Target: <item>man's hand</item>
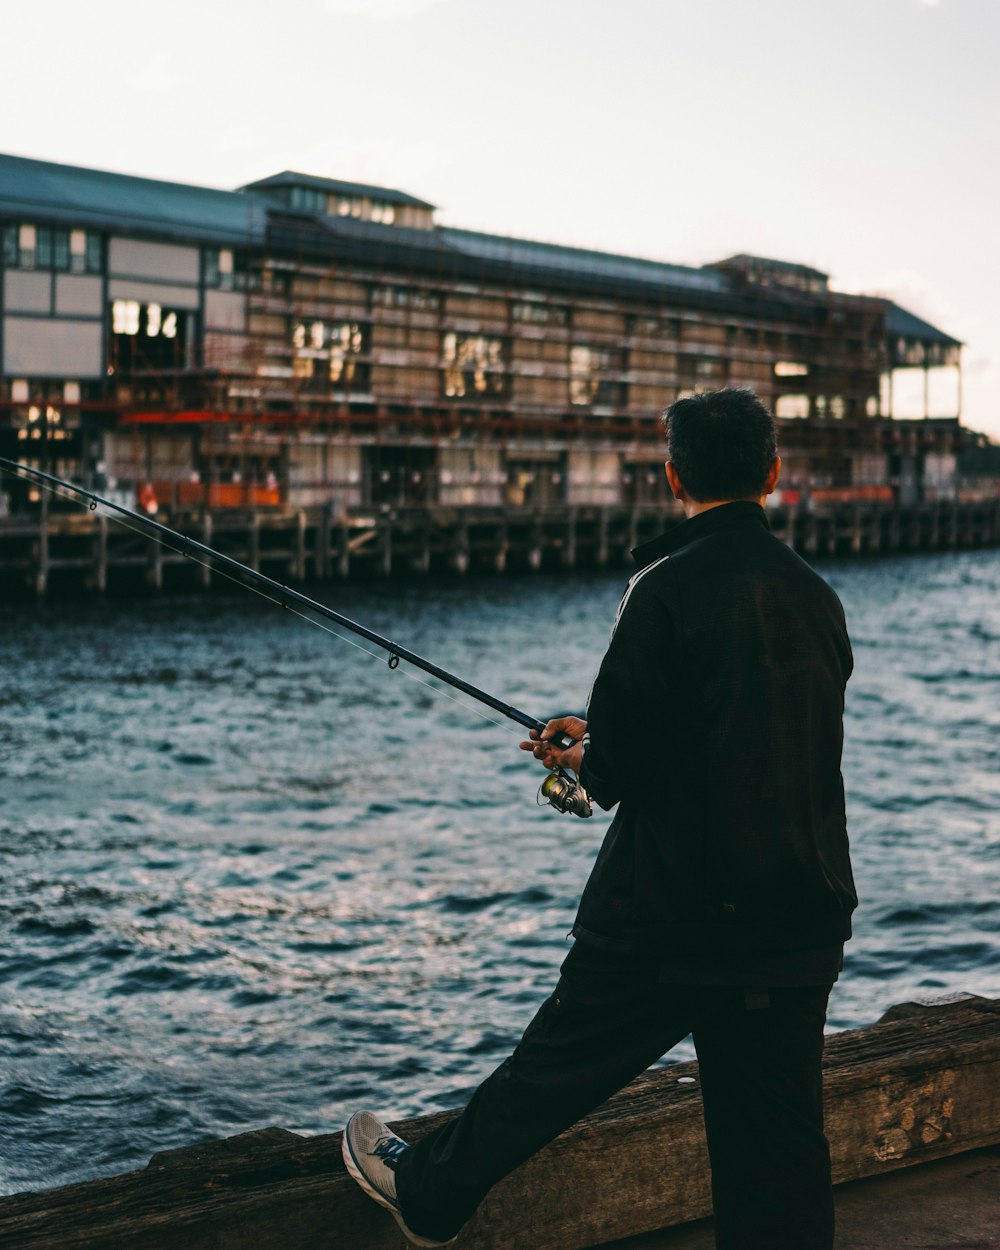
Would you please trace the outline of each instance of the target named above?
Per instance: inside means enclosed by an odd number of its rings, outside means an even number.
[[[579,774],[582,761],[583,750],[582,739],[586,731],[586,722],[578,717],[567,716],[550,720],[540,733],[533,729],[529,731],[530,741],[521,741],[520,749],[531,752],[550,771],[559,766]],[[550,739],[562,736],[566,735],[574,740],[573,745],[561,750]]]

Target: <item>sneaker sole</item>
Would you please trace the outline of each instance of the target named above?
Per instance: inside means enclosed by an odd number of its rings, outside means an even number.
[[[404,1235],[411,1244],[431,1250],[436,1248],[453,1244],[457,1237],[445,1242],[426,1239],[412,1232],[406,1225],[397,1207],[371,1183],[356,1160],[351,1147],[346,1130],[342,1137],[342,1156],[348,1172],[366,1194],[391,1214]]]

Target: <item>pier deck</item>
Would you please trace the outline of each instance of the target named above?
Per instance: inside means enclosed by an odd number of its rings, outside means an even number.
[[[980,1236],[993,1217],[988,1202],[1000,1164],[1000,1000],[964,996],[960,1001],[896,1006],[877,1025],[830,1036],[823,1065],[834,1183],[841,1189],[841,1249],[986,1250],[996,1243]],[[8,1250],[275,1250],[399,1250],[403,1240],[389,1215],[364,1195],[342,1166],[340,1133],[310,1138],[275,1128],[157,1154],[145,1169],[97,1181],[0,1200],[0,1243]],[[681,1064],[647,1072],[496,1185],[458,1239],[457,1250],[583,1250],[632,1236],[629,1250],[703,1250],[707,1228],[690,1224],[711,1214],[711,1197],[697,1064]],[[404,1138],[415,1141],[455,1112],[394,1124]],[[916,1173],[914,1169],[952,1160],[956,1168]],[[910,1239],[899,1207],[911,1227],[927,1219],[924,1231]],[[873,1240],[880,1220],[896,1239]],[[949,1215],[947,1204],[952,1182],[962,1187]],[[880,1212],[877,1218],[864,1215],[868,1196]],[[868,1178],[893,1184],[853,1189]],[[935,1226],[952,1240],[936,1240]]]
[[[639,507],[597,506],[516,510],[511,509],[428,507],[334,516],[323,510],[158,514],[156,520],[279,580],[298,583],[342,580],[350,577],[478,571],[492,572],[613,567],[629,564],[628,551],[684,519],[678,508],[648,505]],[[207,588],[220,574],[96,512],[45,510],[36,515],[21,514],[0,519],[0,574],[12,589],[42,595],[59,585],[101,593],[117,584],[137,582],[154,590]],[[827,503],[812,509],[779,505],[767,508],[773,532],[806,556],[855,556],[1000,546],[1000,498],[972,502],[942,501],[902,508],[881,503]]]
[[[1000,1247],[1000,1147],[992,1147],[836,1187],[835,1196],[837,1227],[835,1250],[993,1250]],[[711,1219],[707,1219],[685,1225],[606,1244],[595,1250],[715,1250]]]

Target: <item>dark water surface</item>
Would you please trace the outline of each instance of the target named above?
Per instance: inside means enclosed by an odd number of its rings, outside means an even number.
[[[452,1107],[505,1055],[556,976],[579,893],[609,818],[585,822],[534,806],[538,767],[517,749],[517,726],[499,726],[239,590],[233,596],[0,606],[0,1193],[42,1188],[143,1165],[155,1150],[274,1124],[310,1134],[335,1130],[359,1104],[399,1115]],[[893,1002],[957,990],[1000,994],[1000,552],[983,552],[822,566],[846,604],[858,664],[849,691],[846,769],[856,873],[863,898],[843,977],[831,1001],[831,1030],[872,1022]],[[323,587],[328,602],[537,716],[583,704],[626,575]]]

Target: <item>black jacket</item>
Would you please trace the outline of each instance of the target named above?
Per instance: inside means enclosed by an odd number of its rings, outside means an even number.
[[[782,974],[815,951],[822,965],[850,934],[850,915],[857,902],[849,858],[841,764],[845,686],[852,669],[852,655],[841,602],[827,583],[770,531],[764,510],[753,502],[731,502],[701,514],[632,553],[642,567],[630,582],[590,696],[581,781],[604,809],[619,804],[581,901],[573,935],[588,942],[661,954],[675,979],[743,980]]]

